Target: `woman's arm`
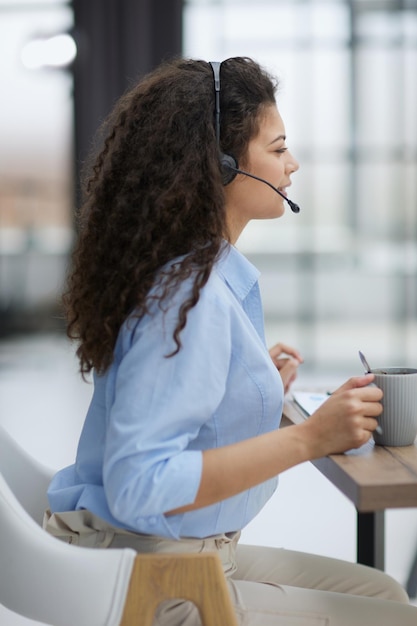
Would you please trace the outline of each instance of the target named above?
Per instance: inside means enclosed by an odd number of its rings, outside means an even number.
[[[207,506],[233,496],[259,484],[300,463],[322,457],[332,453],[340,453],[350,449],[359,447],[368,441],[377,424],[376,418],[382,411],[381,399],[383,394],[377,387],[369,386],[374,378],[373,374],[352,378],[343,385],[307,420],[301,424],[277,430],[224,447],[208,450],[203,453],[203,471],[198,492],[194,503],[168,512],[167,515],[177,514]]]

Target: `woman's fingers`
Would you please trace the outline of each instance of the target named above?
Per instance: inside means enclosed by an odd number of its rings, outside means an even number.
[[[375,386],[369,386],[374,382],[375,375],[371,373],[372,374],[367,374],[350,378],[334,392],[334,394],[352,389],[367,387],[371,389],[379,389]]]
[[[279,372],[283,382],[285,394],[287,392],[292,384],[296,378],[299,364],[300,364],[298,360],[291,358],[285,358],[276,360],[276,366]]]
[[[281,376],[283,382],[285,394],[287,393],[292,383],[296,379],[298,366],[304,361],[299,351],[291,346],[280,342],[273,346],[269,351],[270,356]]]
[[[286,344],[280,342],[276,344],[271,348],[270,347],[269,353],[272,359],[275,360],[280,356],[284,354],[294,358],[300,363],[303,363],[303,358],[298,350]]]

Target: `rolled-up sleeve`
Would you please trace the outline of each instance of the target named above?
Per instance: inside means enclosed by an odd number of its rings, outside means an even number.
[[[182,347],[174,356],[166,357],[175,347],[172,337],[177,318],[175,305],[165,313],[159,310],[138,322],[133,329],[131,321],[125,326],[119,365],[116,370],[108,402],[107,417],[108,422],[104,454],[103,482],[109,509],[116,520],[140,532],[148,532],[152,525],[156,534],[179,536],[182,515],[164,516],[168,511],[194,502],[200,484],[202,469],[202,450],[196,450],[190,445],[221,402],[225,392],[231,352],[230,326],[225,318],[227,312],[216,298],[203,290],[199,303],[189,312],[186,326],[181,335]]]

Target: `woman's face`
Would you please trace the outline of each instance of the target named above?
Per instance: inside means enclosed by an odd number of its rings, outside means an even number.
[[[285,127],[276,106],[272,105],[266,108],[261,115],[258,134],[249,142],[247,154],[244,162],[239,163],[239,168],[267,181],[286,195],[286,190],[291,184],[290,175],[298,169],[299,165],[287,148],[285,142]],[[227,221],[232,242],[236,241],[246,224],[252,219],[267,219],[280,217],[285,212],[284,199],[272,189],[262,182],[238,173],[236,177],[231,183],[225,187]]]

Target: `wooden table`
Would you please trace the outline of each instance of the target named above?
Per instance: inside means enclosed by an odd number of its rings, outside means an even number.
[[[353,450],[343,454],[332,455],[312,462],[335,486],[351,500],[357,511],[357,562],[384,569],[384,510],[392,508],[417,507],[417,439],[414,445],[402,447],[389,447],[375,446],[372,440],[357,450]],[[283,425],[300,423],[306,419],[305,414],[292,399],[285,403],[283,414]],[[417,576],[417,557],[410,576]]]

